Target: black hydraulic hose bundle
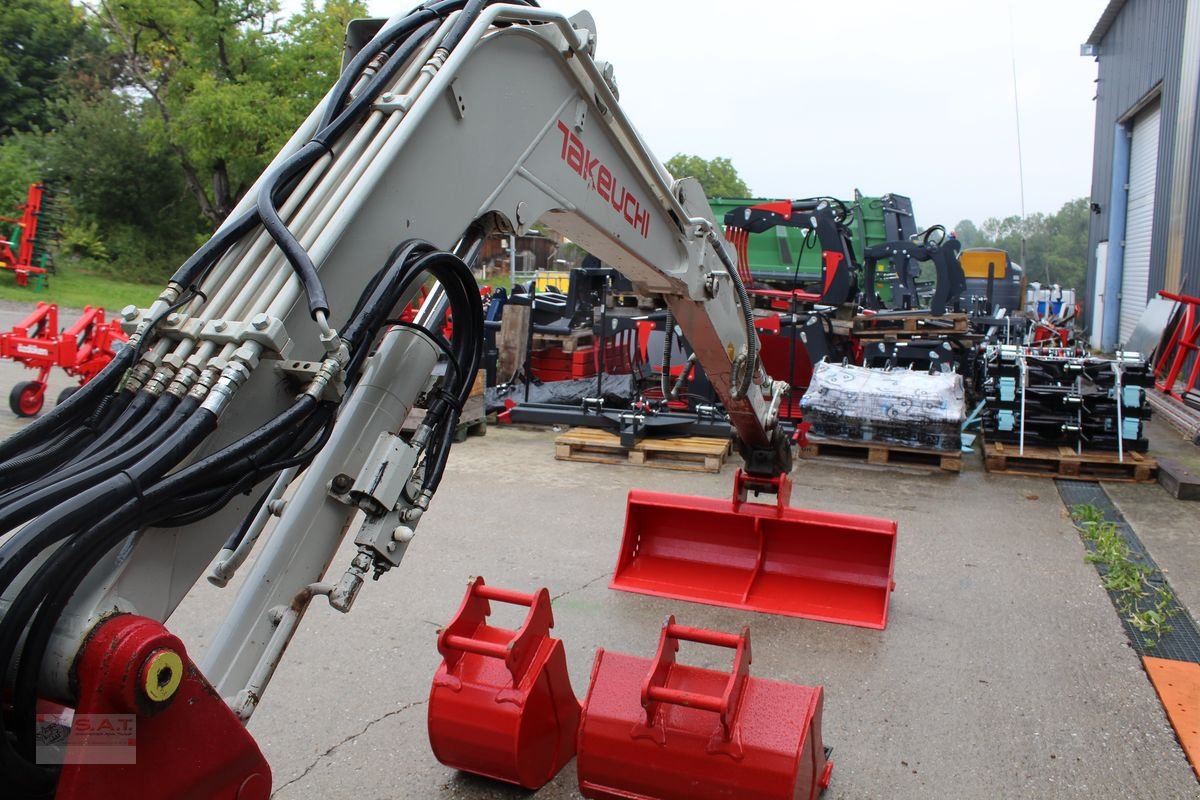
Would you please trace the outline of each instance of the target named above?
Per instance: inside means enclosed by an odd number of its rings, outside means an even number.
[[[333,406],[304,394],[290,409],[245,438],[167,477],[162,476],[215,428],[215,417],[202,409],[197,413],[195,398],[186,398],[171,417],[182,419],[131,451],[124,460],[132,465],[88,488],[99,466],[49,486],[13,509],[5,509],[0,525],[26,515],[39,504],[61,501],[54,511],[31,522],[0,550],[0,593],[49,545],[66,540],[23,587],[0,623],[0,652],[13,650],[27,627],[18,622],[32,618],[17,672],[18,732],[24,752],[8,754],[26,758],[32,731],[30,697],[36,697],[36,681],[54,625],[76,589],[99,558],[140,526],[185,522],[184,516],[202,511],[207,513],[289,465],[306,462],[319,450],[332,425]],[[344,331],[353,345],[351,363],[359,368],[400,297],[416,281],[431,274],[445,286],[456,326],[448,349],[453,367],[451,386],[441,404],[444,417],[431,442],[422,489],[435,490],[443,472],[459,409],[469,393],[482,350],[482,307],[472,274],[461,260],[422,241],[403,243],[358,304],[358,311]],[[99,524],[91,524],[89,509],[102,500],[121,504]],[[194,421],[202,411],[204,426],[199,429]],[[315,443],[301,451],[315,435]]]
[[[0,446],[0,533],[25,525],[0,543],[0,594],[6,594],[23,575],[27,577],[0,618],[0,691],[13,686],[15,727],[0,713],[0,769],[14,792],[53,793],[55,769],[33,763],[33,719],[42,660],[59,619],[79,586],[105,554],[137,532],[155,526],[178,527],[205,517],[288,467],[306,466],[331,436],[338,404],[304,394],[288,409],[247,436],[187,466],[180,466],[217,427],[217,415],[190,394],[182,400],[117,388],[144,352],[165,312],[145,327],[137,346],[123,348],[99,374],[66,401]],[[231,219],[178,269],[171,281],[184,291],[170,312],[201,296],[197,288],[231,247],[262,224],[302,282],[312,316],[330,311],[314,263],[287,228],[278,210],[301,182],[307,169],[333,150],[337,140],[371,111],[378,97],[450,14],[462,12],[438,46],[453,52],[486,7],[499,0],[448,0],[427,4],[388,27],[354,58],[335,86],[312,140],[263,179],[256,205]],[[472,273],[459,258],[420,241],[402,243],[362,296],[341,332],[351,354],[344,375],[351,388],[402,295],[427,275],[444,286],[455,325],[450,343],[424,331],[448,358],[447,387],[436,394],[426,419],[434,429],[426,444],[421,490],[431,495],[442,477],[458,417],[478,371],[483,341],[481,300]],[[112,510],[97,523],[97,507]]]
[[[110,394],[127,369],[132,365],[133,351],[124,347],[99,373],[61,404],[0,443],[0,459],[8,460],[25,452],[29,447],[44,441],[67,425],[78,420],[89,407],[106,395]]]
[[[30,496],[47,486],[60,484],[91,469],[94,476],[96,467],[106,470],[116,463],[125,463],[135,447],[144,449],[146,441],[163,435],[173,427],[169,417],[179,401],[175,395],[164,394],[156,398],[151,397],[150,408],[138,416],[130,416],[124,425],[118,424],[111,427],[106,433],[115,432],[100,448],[88,448],[80,452],[71,462],[36,480],[26,482],[18,489],[0,496],[0,504],[6,505],[11,502],[14,494]],[[0,529],[3,529],[4,512],[0,510]]]
[[[68,431],[37,449],[15,457],[0,464],[0,492],[39,478],[71,459],[76,454],[94,446],[97,441],[108,432],[111,423],[123,413],[130,404],[134,394],[131,390],[123,390],[117,394],[104,396],[84,425]]]

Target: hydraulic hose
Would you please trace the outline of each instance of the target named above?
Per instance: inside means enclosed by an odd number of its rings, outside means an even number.
[[[162,495],[169,496],[208,485],[212,482],[221,482],[222,473],[235,465],[238,460],[266,445],[273,438],[308,416],[318,405],[318,400],[308,395],[303,395],[286,411],[236,442],[180,470],[164,480],[150,492],[154,499],[160,499]]]
[[[727,264],[727,271],[730,275],[742,307],[746,332],[746,362],[739,374],[733,376],[735,385],[731,389],[731,394],[734,399],[740,399],[748,395],[752,382],[753,374],[756,368],[758,356],[758,340],[754,325],[753,307],[747,290],[736,267]],[[720,244],[714,240],[713,247],[721,248]]]
[[[263,189],[258,195],[256,209],[264,228],[280,249],[301,282],[308,301],[310,315],[314,318],[320,313],[329,314],[329,305],[324,289],[312,259],[283,221],[275,205],[275,194],[283,184],[288,183],[325,154],[326,146],[311,140],[282,164],[265,179]]]
[[[152,407],[159,397],[143,390],[133,395],[124,412],[86,449],[80,455],[85,456],[97,451],[120,437],[141,418],[142,414]]]
[[[8,460],[47,439],[67,425],[79,419],[87,409],[104,395],[109,394],[131,364],[134,353],[132,348],[126,347],[121,349],[107,365],[91,380],[70,396],[67,400],[0,443],[0,460]]]
[[[180,402],[170,418],[153,434],[138,441],[137,436],[131,433],[118,443],[124,449],[110,459],[65,476],[31,492],[22,492],[21,496],[8,502],[0,512],[0,530],[7,531],[62,503],[69,503],[76,494],[96,481],[105,479],[113,473],[136,465],[142,458],[174,437],[198,405],[196,398],[189,397]],[[19,546],[20,542],[29,538],[28,527],[16,532],[10,540],[0,545],[0,576],[4,573],[6,553]],[[8,583],[0,577],[0,593]]]
[[[115,418],[127,407],[134,394],[128,390],[123,390],[117,394],[104,396],[83,426],[63,433],[56,439],[39,448],[15,457],[0,465],[0,493],[44,478],[47,473],[67,462],[93,442],[98,435],[102,435]]]
[[[113,426],[112,434],[98,442],[69,465],[68,474],[102,463],[120,454],[130,443],[139,441],[147,435],[152,435],[169,417],[171,413],[180,403],[179,397],[168,392],[158,396],[148,394],[149,408],[139,415],[131,414]]]
[[[28,564],[47,547],[69,536],[93,517],[98,506],[125,502],[140,493],[142,485],[155,481],[176,464],[216,427],[216,416],[208,409],[198,408],[179,429],[177,435],[160,444],[136,464],[66,499],[54,509],[23,528],[0,548],[0,592],[4,591]],[[12,653],[41,597],[33,592],[20,591],[0,621],[0,653]],[[0,760],[4,763],[7,775],[31,788],[39,788],[53,781],[47,774],[11,749],[0,717]],[[0,676],[7,676],[10,664],[7,660],[0,664]],[[52,563],[63,564],[52,556],[39,570]]]
[[[465,36],[467,32],[477,19],[484,8],[497,0],[468,0],[464,7],[461,15],[439,44],[438,48],[449,52],[453,52]]]

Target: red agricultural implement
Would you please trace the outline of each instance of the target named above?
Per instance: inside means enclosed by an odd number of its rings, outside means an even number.
[[[18,286],[28,286],[33,275],[35,288],[41,289],[46,275],[53,268],[47,245],[56,235],[54,226],[46,224],[51,210],[50,193],[42,183],[30,184],[25,204],[20,205],[21,215],[19,219],[0,217],[0,222],[14,224],[14,229],[8,238],[0,237],[0,269],[12,271]]]
[[[128,337],[121,329],[117,320],[106,320],[104,309],[86,307],[81,317],[61,333],[58,326],[58,310],[55,304],[38,303],[35,311],[7,332],[0,332],[0,357],[12,359],[39,373],[35,380],[18,383],[11,390],[9,399],[11,411],[22,417],[35,416],[43,408],[48,377],[52,368],[57,365],[83,385],[107,365]],[[76,387],[69,387],[59,394],[58,402],[62,402]]]
[[[1197,382],[1200,377],[1200,298],[1192,296],[1159,291],[1159,295],[1180,304],[1175,327],[1166,345],[1158,356],[1158,363],[1155,376],[1157,389],[1187,404],[1197,391]]]

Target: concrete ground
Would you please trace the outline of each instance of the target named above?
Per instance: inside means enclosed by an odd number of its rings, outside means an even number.
[[[430,681],[439,663],[434,634],[457,609],[469,575],[483,574],[490,584],[523,590],[549,586],[575,692],[584,695],[596,646],[650,657],[665,615],[674,613],[681,623],[730,631],[749,624],[753,641],[753,675],[825,687],[824,735],[837,763],[827,798],[1199,797],[1200,790],[1147,679],[1050,480],[987,475],[974,457],[960,476],[801,461],[794,472],[796,506],[895,518],[900,523],[895,579],[888,630],[875,631],[625,594],[607,589],[621,534],[626,492],[632,487],[722,497],[730,491],[734,467],[713,475],[554,461],[553,434],[494,428],[455,447],[445,479],[402,567],[365,587],[349,616],[315,602],[249,726],[272,765],[277,798],[522,798],[531,794],[461,774],[437,764],[428,747],[424,721]],[[1191,511],[1152,512],[1180,505],[1155,486],[1115,487],[1114,497],[1164,566],[1172,568],[1147,530],[1169,531],[1184,554],[1197,528]],[[201,584],[169,622],[198,658],[230,603],[233,592]],[[573,762],[537,798],[579,798]],[[680,653],[685,662],[727,668],[728,652],[692,647]],[[0,386],[11,386],[21,371],[0,363]],[[345,546],[331,569],[336,578],[349,562],[353,549]],[[0,432],[20,423],[3,407]],[[515,625],[515,613],[497,620]]]

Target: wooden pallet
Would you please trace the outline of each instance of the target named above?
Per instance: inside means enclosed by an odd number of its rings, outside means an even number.
[[[719,472],[731,449],[730,442],[727,438],[679,437],[640,440],[632,449],[621,446],[619,436],[602,430],[586,428],[575,428],[555,438],[555,458],[561,460],[613,464],[625,464],[648,467],[715,473]]]
[[[1135,482],[1152,482],[1156,480],[1158,465],[1156,459],[1147,454],[1126,451],[1123,463],[1116,453],[1100,452],[1085,452],[1080,454],[1070,447],[1046,447],[1026,446],[1022,454],[1018,445],[1013,444],[986,442],[984,446],[984,467],[990,472],[1021,475],[1059,477],[1081,480]]]
[[[968,328],[967,314],[961,313],[950,313],[939,316],[927,314],[915,313],[911,314],[882,314],[856,317],[854,321],[854,330],[857,334],[880,333],[884,332],[897,333],[911,333],[925,335],[966,332]]]
[[[823,439],[809,435],[808,446],[800,449],[800,455],[807,458],[828,457],[848,459],[875,465],[934,467],[947,472],[960,472],[962,467],[962,452],[905,447],[888,443],[827,439]]]
[[[563,335],[547,334],[533,334],[533,350],[539,350],[554,347],[560,347],[564,353],[573,353],[578,349],[593,346],[594,336],[590,330],[574,331]]]
[[[487,421],[485,412],[484,395],[480,393],[471,395],[464,405],[455,429],[453,441],[459,444],[470,436],[484,436],[487,432]],[[401,431],[405,433],[413,433],[425,418],[426,410],[422,408],[413,408],[402,424]]]

